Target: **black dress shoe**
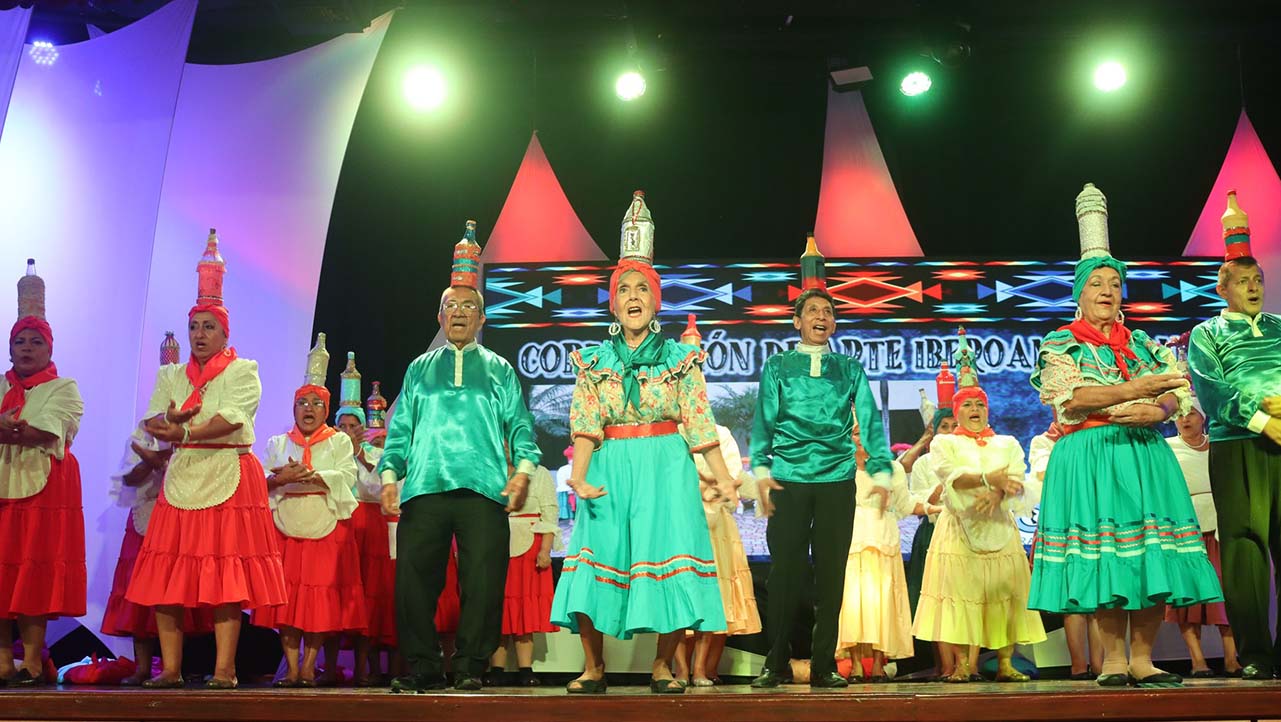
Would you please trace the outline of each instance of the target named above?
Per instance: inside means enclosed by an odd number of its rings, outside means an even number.
[[[1256,664],[1248,664],[1241,669],[1241,678],[1247,680],[1271,680],[1273,677],[1273,670]]]
[[[541,686],[542,683],[539,677],[533,672],[532,668],[522,668],[518,670],[516,681],[516,686],[529,687]]]
[[[819,674],[811,677],[810,684],[811,688],[822,688],[826,689],[835,688],[843,688],[848,687],[848,683],[846,679],[834,671]]]
[[[777,673],[765,666],[762,670],[759,676],[752,680],[750,684],[751,688],[775,688],[792,681],[790,670],[788,674]]]
[[[454,689],[460,691],[480,691],[483,687],[483,683],[480,678],[466,673],[456,674]]]
[[[485,686],[510,686],[510,676],[504,669],[496,667],[491,667],[482,677],[482,681]]]
[[[426,675],[412,674],[394,678],[390,684],[392,693],[406,693],[413,694],[426,691],[446,689],[447,684],[443,675]]]
[[[1189,674],[1189,678],[1196,679],[1202,679],[1215,678],[1219,676],[1214,670],[1208,668],[1201,670],[1194,670]]]
[[[1096,678],[1096,682],[1099,686],[1110,687],[1123,687],[1127,686],[1131,683],[1132,679],[1128,673],[1120,673],[1118,674],[1101,674]]]

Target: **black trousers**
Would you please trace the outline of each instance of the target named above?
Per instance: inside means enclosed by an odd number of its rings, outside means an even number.
[[[774,672],[786,673],[791,652],[792,620],[796,618],[804,594],[812,552],[815,601],[811,667],[813,677],[836,671],[835,657],[840,609],[843,601],[845,572],[855,510],[855,483],[849,481],[817,483],[778,482],[784,489],[769,492],[775,509],[767,528],[767,540],[771,556],[771,565],[768,583],[767,633],[770,645],[765,665]]]
[[[1277,641],[1273,641],[1270,628],[1269,609],[1271,602],[1270,586],[1275,566],[1281,572],[1281,448],[1265,437],[1215,442],[1210,445],[1209,460],[1211,486],[1216,508],[1221,555],[1222,581],[1226,610],[1238,647],[1238,658],[1243,665],[1255,664],[1265,669],[1281,668],[1281,622],[1279,618]]]
[[[499,645],[508,558],[509,521],[503,506],[468,489],[418,496],[403,504],[397,532],[397,560],[395,592],[399,645],[412,673],[436,677],[442,673],[442,652],[434,620],[438,599],[444,586],[451,541],[456,538],[458,547],[458,576],[460,588],[460,615],[451,672],[479,677],[488,667],[490,657]]]

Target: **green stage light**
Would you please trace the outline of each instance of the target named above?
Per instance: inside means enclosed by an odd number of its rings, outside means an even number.
[[[447,89],[443,77],[436,68],[428,66],[416,66],[406,73],[403,83],[403,90],[406,101],[413,108],[420,111],[430,111],[439,108],[445,101],[447,94]]]
[[[618,97],[624,101],[631,101],[637,99],[645,93],[646,89],[646,83],[645,79],[639,72],[633,71],[629,71],[620,75],[615,84],[615,91]]]
[[[1103,92],[1112,92],[1127,84],[1127,74],[1123,65],[1115,61],[1107,61],[1097,67],[1094,74],[1094,85]]]
[[[920,95],[928,91],[932,85],[932,80],[926,73],[919,71],[914,71],[905,76],[900,85],[900,91],[906,96],[912,97]]]

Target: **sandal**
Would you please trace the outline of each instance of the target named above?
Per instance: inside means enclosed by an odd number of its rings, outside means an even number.
[[[572,680],[566,685],[566,692],[572,694],[604,694],[607,690],[608,684],[606,679],[604,677],[597,679],[583,678]]]
[[[687,685],[680,680],[674,679],[651,679],[650,686],[650,692],[657,694],[681,694],[685,692]]]
[[[999,683],[1021,683],[1030,681],[1030,676],[1013,669],[1008,672],[998,672],[994,680]]]

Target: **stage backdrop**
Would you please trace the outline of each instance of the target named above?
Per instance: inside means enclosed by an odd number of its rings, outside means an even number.
[[[887,413],[892,442],[913,442],[924,429],[918,411],[922,389],[934,400],[934,378],[942,361],[952,359],[958,325],[964,325],[977,358],[980,381],[992,400],[992,426],[1025,444],[1047,427],[1052,417],[1028,383],[1043,335],[1072,319],[1072,261],[937,261],[828,260],[828,287],[837,300],[840,325],[831,342],[835,350],[858,357],[870,376],[878,403]],[[568,410],[574,379],[569,353],[604,338],[610,318],[606,309],[610,263],[485,267],[487,310],[485,344],[512,361],[528,393],[546,465],[553,470],[563,462],[562,450],[568,445]],[[799,341],[792,325],[792,303],[800,292],[795,262],[744,262],[724,265],[684,264],[662,266],[664,335],[678,337],[689,313],[696,313],[708,359],[704,367],[716,420],[730,429],[747,455],[759,373],[763,360]],[[1128,324],[1162,340],[1185,331],[1223,306],[1214,292],[1218,260],[1142,259],[1131,261],[1124,307]],[[748,555],[760,559],[767,554],[753,522],[742,520]],[[1021,520],[1026,539],[1031,536],[1033,521]],[[915,524],[904,523],[905,546]]]
[[[366,32],[346,35],[289,56],[245,65],[201,66],[184,64],[196,0],[175,0],[139,21],[85,42],[58,47],[53,63],[36,63],[27,45],[21,54],[0,144],[0,286],[0,323],[12,324],[16,282],[31,255],[48,286],[48,315],[55,334],[55,358],[61,374],[77,379],[87,410],[74,449],[81,462],[89,578],[88,615],[51,624],[50,643],[78,621],[96,632],[109,591],[127,510],[109,497],[109,476],[117,469],[130,431],[151,393],[163,331],[174,330],[186,350],[186,310],[195,301],[197,263],[210,226],[220,227],[229,269],[225,291],[231,311],[231,340],[242,355],[259,361],[265,392],[257,423],[260,441],[289,427],[292,393],[302,380],[333,194],[356,110],[391,15],[376,20]],[[128,650],[129,640],[104,640],[120,653]]]

